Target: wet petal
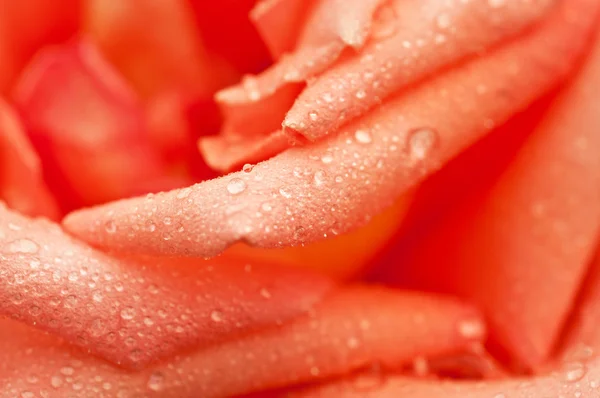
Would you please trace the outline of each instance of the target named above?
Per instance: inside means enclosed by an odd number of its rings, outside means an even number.
[[[16,102],[23,116],[26,127],[30,130],[33,141],[52,177],[49,181],[55,191],[62,195],[65,203],[77,202],[73,205],[92,204],[142,193],[137,187],[141,181],[148,181],[162,176],[163,166],[157,153],[150,143],[144,123],[144,115],[135,95],[123,80],[104,60],[92,45],[85,41],[77,41],[66,45],[48,48],[41,52],[23,73],[15,92]]]
[[[397,398],[401,397],[422,398],[442,397],[447,398],[519,398],[542,397],[565,397],[594,398],[598,396],[600,381],[600,360],[596,359],[588,364],[571,363],[549,375],[526,379],[519,378],[503,381],[475,382],[438,381],[413,379],[397,376],[378,376],[360,375],[352,379],[338,382],[290,395],[295,398],[324,398],[328,397],[345,398]]]
[[[53,219],[58,218],[59,214],[58,207],[43,178],[40,161],[23,129],[17,114],[7,103],[0,99],[0,199],[6,202],[8,206],[24,214],[35,216],[43,216]]]
[[[333,295],[315,308],[313,313],[278,327],[203,350],[188,353],[138,373],[125,373],[69,348],[57,340],[6,322],[2,322],[0,346],[10,360],[3,363],[5,369],[0,368],[10,384],[5,386],[4,390],[26,391],[32,386],[27,381],[34,376],[54,393],[78,394],[73,388],[76,384],[81,396],[95,388],[101,389],[104,382],[109,382],[113,393],[124,388],[123,396],[142,395],[169,397],[224,397],[341,374],[374,363],[379,363],[385,366],[397,366],[419,354],[434,355],[459,350],[482,339],[484,331],[482,321],[474,310],[457,302],[434,296],[358,286],[344,289]]]
[[[199,144],[199,149],[208,165],[214,169],[223,172],[227,172],[240,169],[244,164],[255,163],[265,160],[277,154],[290,147],[289,137],[280,130],[266,136],[253,137],[235,136],[213,136],[200,139]]]
[[[596,0],[565,1],[541,27],[524,38],[489,55],[427,82],[385,104],[347,127],[339,135],[312,146],[291,149],[272,159],[254,167],[251,173],[240,172],[188,188],[158,195],[150,200],[141,198],[120,201],[104,206],[72,213],[63,222],[71,232],[96,245],[122,251],[162,254],[180,254],[202,256],[217,254],[233,242],[244,240],[259,247],[277,247],[318,241],[333,230],[343,233],[364,224],[388,206],[404,192],[487,133],[491,123],[502,123],[546,92],[568,71],[585,45],[600,5]],[[178,234],[172,226],[161,227],[154,232],[140,230],[140,225],[172,216],[186,228],[186,234]],[[104,223],[113,221],[118,228],[112,233],[105,230]],[[160,238],[165,232],[174,236],[169,242]],[[262,210],[263,203],[269,203],[271,211]],[[330,211],[331,206],[336,206],[336,212]],[[477,90],[483,84],[487,90]]]
[[[597,41],[583,70],[547,111],[547,116],[529,137],[490,190],[477,199],[466,201],[417,245],[402,263],[410,276],[398,276],[405,280],[414,278],[413,284],[421,288],[435,286],[443,291],[461,295],[484,310],[490,322],[491,337],[520,361],[530,366],[537,366],[547,359],[573,303],[594,251],[600,227],[600,159],[597,154],[600,138],[597,130],[600,120],[597,110],[598,94],[590,88],[600,84],[600,41]],[[432,278],[439,271],[450,277]]]
[[[415,1],[394,0],[389,2],[389,9],[374,30],[374,39],[359,53],[343,61],[323,74],[316,82],[304,91],[286,116],[283,123],[284,131],[313,141],[338,130],[341,125],[363,114],[397,91],[425,77],[445,65],[455,63],[465,57],[481,51],[500,41],[515,36],[547,13],[555,1],[547,0],[530,1],[522,0],[508,0],[498,5],[486,0],[454,2],[441,2],[437,0]]]
[[[232,131],[245,134],[248,129],[250,134],[262,133],[267,134],[280,127],[283,117],[307,79],[322,72],[336,60],[347,46],[359,48],[363,45],[366,39],[374,12],[385,0],[317,0],[308,15],[294,51],[281,59],[275,65],[256,77],[248,77],[239,84],[221,91],[217,95],[225,116],[224,131]]]
[[[27,219],[3,208],[0,212],[0,313],[58,335],[70,342],[122,366],[138,368],[187,348],[196,348],[283,321],[307,310],[331,288],[330,281],[317,275],[288,268],[277,268],[268,263],[238,263],[222,259],[211,262],[174,260],[158,262],[154,259],[118,259],[94,250],[68,237],[55,224]],[[156,228],[150,224],[145,228]]]

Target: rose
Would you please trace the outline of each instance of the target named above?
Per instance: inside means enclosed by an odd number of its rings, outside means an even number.
[[[518,396],[597,395],[597,382],[595,298],[595,273],[590,273],[576,310],[570,311],[597,241],[599,189],[593,89],[598,76],[598,44],[588,47],[600,3],[590,0],[547,2],[364,2],[320,1],[311,6],[291,1],[266,1],[252,12],[277,63],[258,77],[217,95],[226,116],[221,135],[200,141],[207,162],[227,171],[249,160],[260,160],[288,147],[288,136],[298,146],[235,175],[162,194],[117,202],[71,214],[64,222],[65,229],[101,249],[93,249],[65,234],[57,225],[2,209],[2,312],[16,320],[3,320],[3,390],[7,396],[225,396],[312,383],[300,396]],[[100,1],[83,2],[83,31],[92,38],[41,51],[18,79],[12,96],[23,120],[6,103],[2,108],[2,130],[7,154],[2,194],[9,206],[30,214],[54,215],[53,193],[62,210],[185,183],[191,178],[187,161],[189,110],[206,112],[205,96],[236,73],[230,65],[247,70],[258,64],[232,56],[222,41],[216,47],[221,59],[209,62],[207,55],[215,29],[201,3],[194,4],[206,43],[201,48],[186,4],[178,2],[115,9]],[[362,229],[355,229],[404,194],[439,168],[443,169],[418,188],[398,241],[387,262],[378,267],[371,258],[397,229],[405,205],[399,204]],[[341,282],[368,264],[380,281],[423,291],[417,292]],[[308,246],[278,251],[237,246],[212,261],[197,258],[217,253],[238,239],[265,248],[301,244]],[[513,362],[540,375],[496,381]],[[485,324],[473,306],[481,308],[489,323],[488,347],[500,361],[497,365],[482,348]],[[441,382],[425,377],[449,374],[491,381]],[[338,280],[281,265],[289,264],[318,267]],[[283,131],[272,134],[305,81],[311,81],[285,117]],[[58,11],[58,26],[78,26],[77,18]],[[465,303],[423,292],[430,289],[464,297]],[[260,58],[260,42],[248,34],[236,36],[247,40]],[[167,46],[146,31],[149,25],[169,39]],[[227,9],[241,13],[218,21],[244,21],[242,7]],[[558,94],[548,93],[571,72],[571,78]],[[400,366],[414,361],[413,377]],[[455,189],[466,177],[474,187]],[[583,52],[588,52],[581,69],[575,67]],[[44,178],[34,149],[42,159]],[[566,346],[553,355],[553,345]]]

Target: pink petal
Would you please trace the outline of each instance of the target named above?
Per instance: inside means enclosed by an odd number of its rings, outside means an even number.
[[[331,234],[343,233],[362,225],[389,205],[404,192],[487,133],[490,122],[501,123],[524,108],[554,85],[565,75],[585,45],[587,36],[593,27],[600,3],[594,0],[565,1],[540,28],[524,38],[489,55],[423,84],[383,105],[344,129],[339,135],[312,146],[291,149],[266,162],[255,166],[251,172],[240,172],[188,188],[160,194],[154,197],[125,200],[91,209],[74,212],[63,223],[71,232],[96,245],[121,251],[158,254],[204,256],[215,255],[235,241],[244,240],[259,247],[275,247],[313,242]],[[185,233],[179,233],[175,227],[161,225],[164,217],[171,217],[185,227]],[[155,231],[140,228],[149,221],[161,226]],[[115,223],[116,230],[106,230],[107,222]],[[162,238],[165,234],[171,238],[167,241]]]
[[[600,123],[600,115],[597,111],[598,94],[589,88],[600,84],[600,40],[596,40],[594,48],[578,76],[547,111],[547,116],[529,137],[493,187],[478,200],[467,201],[424,238],[402,262],[419,287],[440,283],[444,292],[458,294],[484,310],[491,326],[491,337],[520,361],[530,366],[538,366],[548,358],[569,313],[594,251],[600,228],[600,159],[597,154],[600,143],[597,127]],[[447,270],[452,276],[448,278],[430,278],[438,270]],[[411,279],[405,275],[399,279]]]
[[[565,397],[594,398],[598,397],[600,381],[600,360],[596,359],[586,364],[575,362],[566,364],[561,368],[548,375],[529,378],[516,378],[504,381],[468,382],[421,380],[397,376],[378,375],[374,376],[367,374],[307,390],[303,392],[288,394],[292,398],[399,398],[403,397],[418,398],[500,398]]]
[[[279,128],[283,117],[307,79],[322,72],[333,63],[347,46],[360,48],[365,42],[374,12],[385,0],[316,0],[310,11],[299,37],[294,52],[281,58],[279,62],[255,78],[247,77],[242,83],[219,92],[216,97],[221,104],[225,118],[224,131],[243,133],[268,133]]]
[[[6,321],[1,322],[0,335],[0,347],[6,359],[0,366],[0,370],[6,380],[3,390],[8,391],[13,387],[18,394],[33,387],[28,382],[33,375],[54,393],[85,396],[96,388],[101,391],[107,381],[112,395],[121,389],[124,396],[199,397],[227,397],[284,385],[335,376],[377,362],[387,366],[396,366],[411,360],[418,354],[433,355],[456,351],[483,339],[484,326],[475,310],[456,302],[433,296],[360,286],[341,290],[316,307],[313,313],[278,327],[234,340],[202,350],[186,353],[140,372],[129,374],[70,348],[58,340]]]
[[[550,6],[557,2],[552,0],[535,1],[509,0],[497,7],[487,0],[479,0],[456,2],[445,2],[437,0],[416,1],[392,0],[385,17],[372,29],[376,32],[372,40],[361,52],[346,59],[326,72],[302,93],[286,116],[283,124],[285,132],[295,135],[299,134],[312,141],[337,131],[342,125],[368,111],[399,90],[427,76],[446,65],[455,63],[469,55],[473,55],[498,42],[515,36],[547,14]]]
[[[58,218],[59,212],[55,200],[44,182],[40,161],[24,131],[17,115],[6,102],[0,99],[0,199],[6,202],[8,206],[24,214],[35,216],[42,216],[54,219]]]
[[[63,46],[47,48],[37,56],[23,73],[15,92],[16,102],[23,115],[26,126],[31,132],[34,143],[42,155],[46,166],[58,177],[50,181],[65,197],[64,202],[80,199],[84,204],[93,204],[140,193],[136,188],[139,182],[161,177],[163,165],[155,150],[150,144],[141,107],[131,89],[88,41],[77,41]]]
[[[213,262],[176,260],[158,261],[151,259],[118,259],[94,250],[68,237],[55,224],[27,219],[3,208],[0,212],[0,240],[2,268],[0,272],[0,313],[54,333],[75,344],[120,365],[137,368],[186,348],[199,347],[288,319],[307,310],[331,288],[331,282],[315,274],[290,268],[277,268],[268,263],[256,264],[235,263],[224,258]]]
[[[292,51],[300,34],[306,14],[311,9],[311,3],[306,0],[260,0],[251,11],[250,16],[272,56],[276,59],[280,58],[283,54]]]
[[[216,136],[200,139],[199,144],[199,148],[202,155],[207,164],[214,169],[224,172],[228,172],[241,168],[242,165],[250,163],[256,163],[267,159],[277,154],[290,147],[289,137],[280,130],[266,136],[254,137],[232,136]]]

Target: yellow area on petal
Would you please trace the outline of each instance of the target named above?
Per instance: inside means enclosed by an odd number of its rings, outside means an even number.
[[[309,268],[337,279],[347,279],[358,273],[385,247],[399,227],[413,198],[413,194],[405,194],[396,201],[394,205],[375,217],[365,226],[345,234],[329,238],[301,247],[291,247],[279,249],[268,249],[252,247],[244,243],[237,243],[225,251],[223,255],[243,260],[266,261],[286,266],[292,266]]]

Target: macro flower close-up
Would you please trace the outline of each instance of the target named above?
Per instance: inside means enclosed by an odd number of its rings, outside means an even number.
[[[85,398],[89,397],[258,398],[600,398],[600,0],[0,0],[0,398]]]

